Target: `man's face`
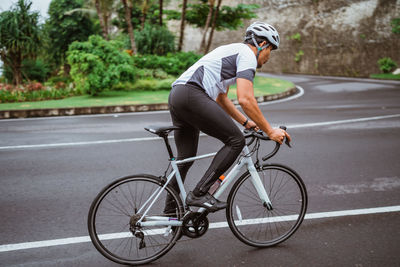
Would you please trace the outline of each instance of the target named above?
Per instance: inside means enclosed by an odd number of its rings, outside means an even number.
[[[258,60],[258,68],[261,68],[263,64],[264,64],[269,60],[271,51],[272,51],[273,46],[271,45],[269,45],[269,46],[261,51],[260,52]],[[264,43],[263,45],[265,45]]]

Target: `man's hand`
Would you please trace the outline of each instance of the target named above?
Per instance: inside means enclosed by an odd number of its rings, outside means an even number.
[[[257,131],[259,130],[259,128],[256,124],[256,123],[250,120],[249,120],[246,125],[245,127],[246,129],[250,129],[252,128]]]
[[[278,128],[274,128],[268,133],[267,133],[270,139],[279,143],[280,144],[282,144],[285,138],[286,137],[289,141],[289,142],[291,141],[291,137],[290,136],[285,130]]]

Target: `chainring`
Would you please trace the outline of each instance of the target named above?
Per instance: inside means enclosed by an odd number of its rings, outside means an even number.
[[[187,236],[191,238],[196,238],[200,237],[205,234],[208,229],[209,225],[209,223],[208,219],[205,214],[198,212],[191,212],[187,214],[183,217],[182,232],[185,236]]]

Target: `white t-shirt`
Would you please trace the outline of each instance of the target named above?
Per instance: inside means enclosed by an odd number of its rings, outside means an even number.
[[[204,56],[181,75],[172,85],[173,86],[179,84],[193,84],[202,88],[203,88],[210,97],[215,100],[220,93],[226,93],[227,88],[231,85],[235,83],[237,78],[242,78],[253,81],[257,66],[257,61],[255,55],[248,45],[241,43],[235,43],[227,45],[221,46],[212,51]]]

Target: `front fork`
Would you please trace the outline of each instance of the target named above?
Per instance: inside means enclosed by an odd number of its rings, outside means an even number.
[[[259,196],[263,203],[263,206],[269,210],[273,210],[272,204],[266,191],[261,181],[261,179],[257,171],[251,158],[250,157],[246,157],[246,164],[248,169],[251,176],[251,180]]]

